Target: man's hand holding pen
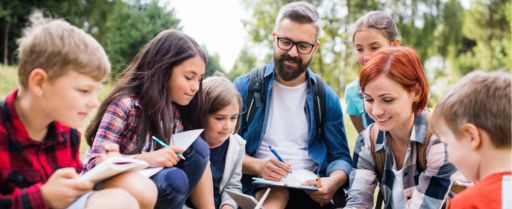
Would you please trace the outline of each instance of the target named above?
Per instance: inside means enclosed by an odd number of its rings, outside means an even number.
[[[269,147],[270,151],[272,152],[275,157],[276,158],[272,158],[265,160],[261,160],[262,163],[259,170],[259,176],[260,176],[265,179],[275,181],[279,181],[290,173],[292,170],[291,164],[284,161],[282,157],[270,146]]]

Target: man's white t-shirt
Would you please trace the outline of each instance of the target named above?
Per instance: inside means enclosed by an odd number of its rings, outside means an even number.
[[[316,164],[309,156],[307,147],[308,133],[308,125],[305,111],[306,99],[307,81],[297,86],[291,87],[285,86],[274,80],[272,91],[272,95],[267,126],[262,142],[255,156],[257,159],[263,159],[276,158],[271,152],[268,145],[270,144],[275,151],[287,162],[291,164],[293,170],[301,169],[305,169],[313,171],[316,169]]]

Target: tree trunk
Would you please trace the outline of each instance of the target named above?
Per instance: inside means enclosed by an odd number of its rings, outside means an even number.
[[[4,56],[3,61],[4,65],[8,65],[8,35],[9,33],[10,23],[8,22],[5,27],[4,30]]]

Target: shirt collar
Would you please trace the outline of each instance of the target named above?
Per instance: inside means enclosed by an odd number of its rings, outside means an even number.
[[[58,142],[63,142],[69,139],[66,134],[61,134],[59,128],[63,125],[56,121],[51,122],[48,126],[47,132],[43,141],[41,142],[36,141],[30,138],[29,134],[25,126],[21,120],[16,110],[15,105],[15,101],[19,90],[17,89],[12,92],[5,98],[5,102],[2,114],[9,126],[11,126],[11,130],[14,130],[14,133],[11,133],[12,139],[17,142],[25,146],[32,145],[36,145],[49,146],[53,145]]]
[[[410,141],[412,141],[423,144],[425,143],[425,138],[426,134],[427,126],[426,116],[428,112],[424,111],[422,112],[414,115],[414,121],[412,129],[410,136]],[[379,135],[378,135],[376,143],[375,150],[378,151],[382,149],[386,146],[388,142],[384,139],[387,137],[387,131],[386,133],[382,132],[379,131]]]

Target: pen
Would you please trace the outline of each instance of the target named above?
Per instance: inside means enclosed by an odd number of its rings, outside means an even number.
[[[283,163],[286,163],[284,161],[277,152],[273,149],[272,149],[271,145],[268,145],[270,150],[277,159]]]
[[[322,184],[319,174],[317,173],[316,183],[318,188],[321,188],[322,186]]]
[[[322,187],[322,183],[320,178],[319,173],[317,173],[316,184],[317,188],[321,188]],[[323,207],[323,203],[320,203],[320,206]]]
[[[166,144],[158,138],[154,136],[152,136],[152,139],[156,141],[158,143],[164,147],[168,147],[168,145]],[[176,152],[176,155],[182,159],[183,160],[185,160],[185,157],[181,154]]]

